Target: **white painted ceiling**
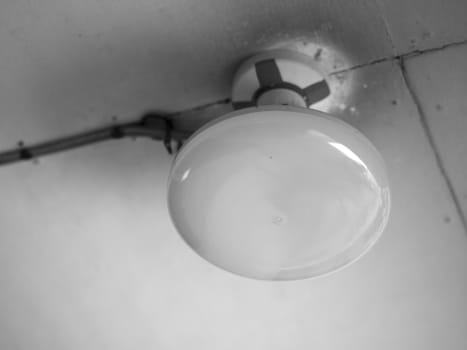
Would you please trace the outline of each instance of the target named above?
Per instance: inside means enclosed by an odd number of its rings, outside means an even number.
[[[404,0],[343,1],[213,0],[114,0],[54,1],[8,0],[0,2],[0,148],[11,148],[21,139],[27,144],[108,124],[114,119],[133,120],[146,110],[187,111],[178,116],[179,123],[193,126],[229,107],[219,102],[228,98],[232,74],[241,60],[262,49],[290,42],[304,51],[323,48],[323,66],[340,98],[336,113],[366,133],[387,160],[393,191],[393,213],[386,233],[373,250],[359,262],[330,277],[288,283],[267,283],[234,276],[206,263],[186,246],[170,224],[165,203],[167,177],[171,159],[160,144],[145,140],[109,142],[42,159],[38,162],[0,168],[0,349],[343,349],[467,349],[467,239],[462,214],[467,206],[465,148],[465,107],[466,75],[467,5],[466,1]],[[396,56],[403,54],[406,70],[402,72]],[[422,50],[421,56],[404,55]],[[208,108],[192,109],[214,103]]]

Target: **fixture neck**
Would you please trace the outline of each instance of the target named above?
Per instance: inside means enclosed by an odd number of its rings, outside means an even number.
[[[322,72],[320,72],[312,58],[302,53],[288,50],[271,50],[250,58],[239,67],[234,79],[232,94],[232,104],[235,109],[271,105],[289,105],[297,107],[306,108],[326,98],[330,93],[329,86]]]

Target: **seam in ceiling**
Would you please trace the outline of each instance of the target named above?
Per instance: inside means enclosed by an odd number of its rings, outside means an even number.
[[[440,46],[432,48],[421,50],[413,50],[403,54],[374,59],[374,60],[360,64],[347,68],[340,70],[335,71],[329,74],[329,76],[335,76],[340,74],[349,72],[365,67],[370,66],[381,63],[391,61],[399,61],[403,59],[405,60],[422,55],[428,53],[439,51],[443,50],[447,48],[459,46],[467,44],[467,39],[464,40],[453,42]],[[220,100],[204,104],[188,109],[172,113],[171,112],[171,116],[179,116],[188,113],[198,112],[212,107],[227,105],[231,103],[231,98],[226,98]]]
[[[465,233],[467,234],[467,219],[464,214],[459,199],[449,176],[447,173],[444,163],[435,142],[432,131],[430,127],[421,103],[416,93],[406,68],[405,62],[408,57],[399,57],[398,62],[400,67],[404,82],[411,97],[415,105],[420,118],[420,122],[426,136],[431,149],[434,155],[436,164],[444,180],[462,225]],[[448,45],[452,47],[456,45]],[[430,51],[436,51],[435,49]]]

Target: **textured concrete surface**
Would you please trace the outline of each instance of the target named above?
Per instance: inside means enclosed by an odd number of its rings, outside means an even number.
[[[142,140],[113,141],[19,165],[0,169],[0,348],[5,349],[304,349],[315,348],[412,349],[467,348],[467,237],[455,199],[463,203],[466,163],[461,156],[466,144],[462,136],[465,128],[465,47],[449,48],[404,59],[405,71],[391,56],[403,52],[447,45],[466,39],[463,1],[425,2],[347,1],[220,1],[86,1],[36,2],[21,0],[0,3],[0,147],[9,148],[21,140],[29,143],[106,124],[115,116],[120,120],[133,119],[146,109],[183,110],[228,97],[231,74],[238,61],[260,48],[306,36],[309,48],[326,47],[324,64],[335,89],[345,87],[332,111],[367,134],[387,160],[393,192],[393,214],[383,238],[361,261],[330,277],[289,283],[268,283],[240,278],[213,267],[193,253],[177,235],[169,220],[165,201],[167,177],[171,159],[160,144]],[[210,119],[200,109],[178,117],[181,123],[196,124],[199,118]],[[411,37],[422,38],[426,29],[435,34],[410,46]],[[219,114],[226,106],[209,107],[209,113]],[[331,73],[356,66],[362,67],[337,74]],[[381,59],[381,64],[366,64]],[[414,24],[415,16],[423,26]]]

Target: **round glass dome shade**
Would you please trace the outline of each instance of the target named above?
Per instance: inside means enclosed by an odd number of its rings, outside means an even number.
[[[370,141],[357,130],[344,122],[325,113],[301,108],[268,106],[241,110],[229,114],[208,124],[199,130],[187,141],[174,160],[169,181],[168,194],[168,206],[173,223],[184,240],[202,257],[221,268],[244,277],[269,280],[291,280],[313,277],[334,271],[356,260],[372,246],[380,236],[388,220],[390,205],[390,194],[384,161]]]

